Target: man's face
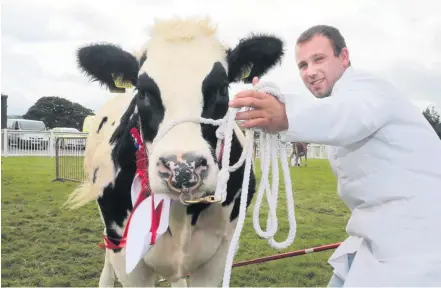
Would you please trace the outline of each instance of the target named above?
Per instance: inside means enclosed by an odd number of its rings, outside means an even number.
[[[321,98],[329,96],[335,83],[341,76],[345,70],[349,65],[349,58],[347,48],[343,48],[339,56],[334,56],[332,45],[328,38],[321,35],[317,35],[307,42],[301,43],[296,46],[296,59],[300,74],[301,77],[306,86],[316,98]]]

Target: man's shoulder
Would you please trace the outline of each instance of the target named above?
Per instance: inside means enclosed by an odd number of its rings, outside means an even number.
[[[392,94],[396,95],[400,94],[400,93],[396,86],[385,78],[378,74],[372,71],[357,68],[349,67],[341,77],[341,86],[347,86],[350,90],[367,91],[379,91],[385,92],[388,94]]]
[[[352,68],[348,68],[346,72],[347,72],[349,77],[348,78],[354,81],[361,82],[372,83],[376,83],[386,85],[390,85],[391,83],[377,73],[373,71],[362,69],[356,68],[358,69]]]

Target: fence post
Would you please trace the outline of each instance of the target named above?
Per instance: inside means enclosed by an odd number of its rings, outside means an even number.
[[[59,156],[59,143],[60,138],[57,138],[55,141],[55,148],[56,172],[56,177],[53,181],[58,181],[65,182],[60,178],[59,167],[60,169]]]
[[[7,127],[7,113],[8,115],[7,108],[8,108],[7,103],[8,95],[2,94],[1,95],[1,129],[6,129]]]
[[[2,129],[3,131],[2,135],[3,137],[3,144],[2,142],[3,148],[3,153],[2,157],[7,157],[8,155],[8,145],[9,147],[8,143],[9,143],[8,139],[9,135],[8,134],[8,130],[6,129]]]
[[[54,145],[54,135],[53,131],[50,131],[49,134],[48,152],[50,156],[50,157],[54,157],[54,146],[57,144],[55,143]],[[55,146],[55,155],[57,150],[57,149]]]

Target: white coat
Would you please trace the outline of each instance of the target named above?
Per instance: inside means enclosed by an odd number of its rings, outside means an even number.
[[[294,101],[286,97],[286,107],[289,123],[289,130],[281,132],[281,140],[287,142],[304,142],[328,145],[330,165],[338,180],[338,194],[352,212],[346,228],[349,236],[328,260],[334,269],[334,276],[342,279],[346,286],[441,286],[441,141],[420,111],[394,87],[387,82],[357,71],[349,67],[335,85],[330,97],[308,102]],[[348,266],[348,253],[357,252],[350,268]]]

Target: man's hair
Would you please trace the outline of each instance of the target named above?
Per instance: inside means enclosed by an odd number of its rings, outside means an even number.
[[[326,25],[317,25],[310,28],[305,31],[299,36],[297,40],[296,45],[311,40],[315,36],[320,35],[324,36],[330,40],[333,49],[334,56],[339,56],[343,48],[346,48],[346,43],[344,38],[338,29],[334,27]]]

